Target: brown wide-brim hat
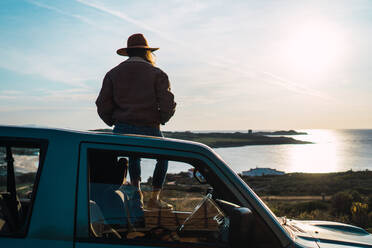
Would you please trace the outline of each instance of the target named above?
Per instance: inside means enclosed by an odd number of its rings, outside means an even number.
[[[123,56],[128,56],[127,50],[129,49],[136,48],[141,48],[149,50],[152,52],[157,50],[160,48],[155,48],[149,47],[148,43],[146,39],[143,35],[144,34],[136,33],[138,34],[134,34],[129,37],[127,43],[127,47],[125,48],[121,48],[117,50],[117,54]]]

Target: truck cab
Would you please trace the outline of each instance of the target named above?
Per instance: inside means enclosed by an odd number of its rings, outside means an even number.
[[[327,239],[316,237],[311,233],[295,228],[296,225],[282,218],[277,218],[244,181],[210,148],[202,144],[165,138],[40,128],[0,126],[0,247],[7,247],[186,247],[319,247],[320,241],[328,245]],[[141,189],[143,193],[144,207],[140,210],[133,200],[133,186],[127,182],[123,167],[130,158],[141,158],[141,169],[151,171],[157,159],[169,160],[168,178],[161,196],[174,206],[172,210],[150,209],[145,206],[151,190],[151,178],[143,179]],[[352,243],[356,247],[372,246],[371,235],[359,228],[350,226],[350,237],[338,242],[339,247]],[[184,172],[182,177],[173,172]],[[315,230],[319,233],[319,227],[314,226]],[[352,238],[358,235],[359,239]]]

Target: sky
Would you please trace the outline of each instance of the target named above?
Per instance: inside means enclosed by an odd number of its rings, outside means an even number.
[[[0,0],[0,125],[34,125],[84,130],[108,127],[98,118],[95,102],[106,72],[127,58],[115,54],[118,48],[125,47],[128,36],[134,33],[143,33],[152,47],[161,47],[156,53],[156,65],[168,74],[177,105],[176,114],[162,130],[216,130],[346,128],[372,128],[372,12],[372,2],[368,0],[301,1],[273,0],[262,1],[178,0],[151,1],[93,0],[60,1],[34,0]]]

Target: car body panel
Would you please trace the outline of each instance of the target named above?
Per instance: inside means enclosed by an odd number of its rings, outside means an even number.
[[[293,227],[298,230],[296,234],[297,237],[304,237],[305,233],[307,238],[312,239],[318,243],[319,247],[332,247],[336,246],[343,247],[372,247],[372,235],[361,228],[354,226],[342,223],[326,221],[308,221],[291,220],[287,221],[288,225]]]
[[[43,247],[48,248],[46,247],[61,248],[72,248],[74,244],[72,240],[65,241],[61,240],[47,239],[36,239],[28,237],[23,239],[17,238],[0,237],[0,247],[5,248],[19,248],[17,247],[23,248],[28,247],[26,248],[33,247],[41,248]]]

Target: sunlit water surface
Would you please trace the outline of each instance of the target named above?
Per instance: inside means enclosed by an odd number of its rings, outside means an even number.
[[[313,142],[315,144],[291,145],[248,146],[231,148],[219,148],[215,149],[223,158],[237,173],[251,168],[260,167],[267,167],[287,172],[334,172],[350,170],[372,170],[372,130],[301,130],[308,133],[308,135],[302,135],[290,136],[296,139]]]

